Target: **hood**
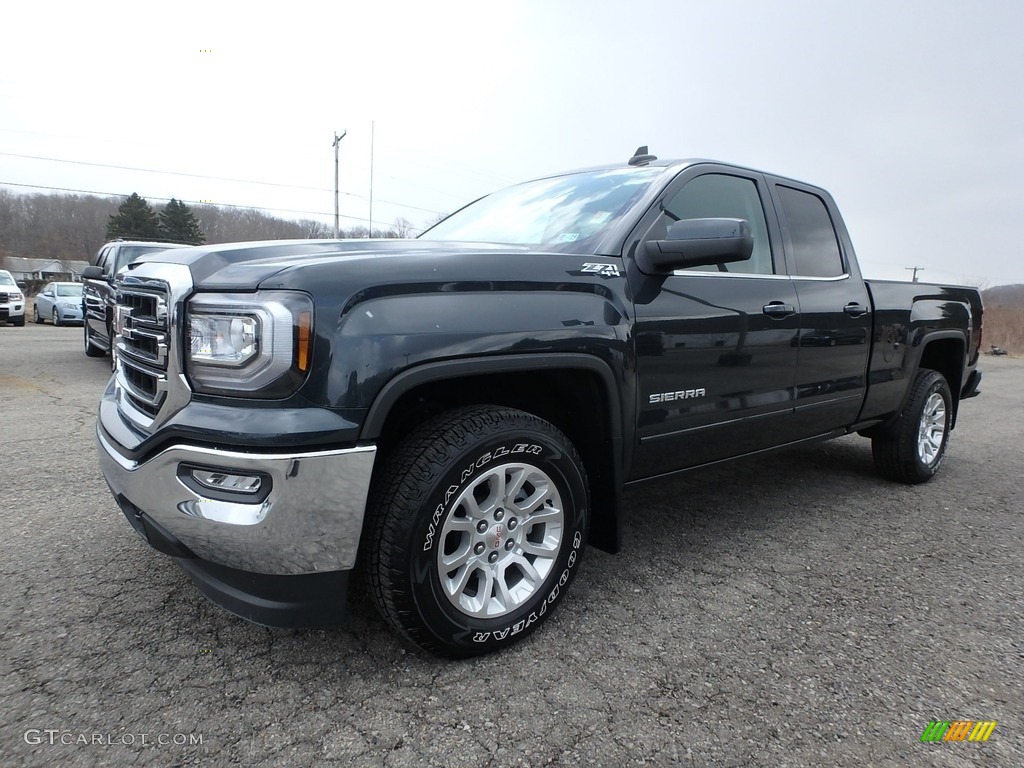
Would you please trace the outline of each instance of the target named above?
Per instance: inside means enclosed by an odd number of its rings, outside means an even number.
[[[129,268],[141,263],[176,263],[189,265],[195,288],[202,290],[239,290],[254,289],[275,276],[281,276],[275,283],[292,283],[282,274],[308,270],[319,274],[341,266],[352,268],[359,263],[372,261],[375,267],[393,270],[399,268],[395,260],[418,264],[441,257],[469,257],[475,255],[497,255],[529,252],[527,247],[481,243],[448,243],[433,241],[390,239],[356,240],[301,240],[267,241],[200,246],[166,251],[146,255],[136,260]],[[380,263],[386,258],[388,265]]]

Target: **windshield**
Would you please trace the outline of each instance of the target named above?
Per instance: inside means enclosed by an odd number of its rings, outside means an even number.
[[[127,264],[144,254],[166,250],[169,248],[165,245],[154,245],[150,246],[122,246],[118,252],[116,262],[111,274],[115,273]]]
[[[0,272],[0,285],[11,286],[16,286],[16,283],[10,274],[5,272]]]
[[[588,253],[665,169],[660,167],[633,167],[579,173],[525,183],[489,195],[456,212],[421,235],[421,239],[526,245],[547,250],[580,253]]]
[[[82,284],[60,284],[56,286],[56,296],[63,296],[78,297],[82,296]]]

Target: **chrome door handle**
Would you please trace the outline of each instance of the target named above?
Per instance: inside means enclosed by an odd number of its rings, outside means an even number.
[[[763,313],[768,316],[774,318],[782,318],[793,315],[796,311],[793,305],[788,304],[778,301],[773,301],[763,307]]]

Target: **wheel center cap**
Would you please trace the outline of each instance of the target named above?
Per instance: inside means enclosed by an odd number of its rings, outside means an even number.
[[[493,549],[499,549],[505,537],[505,526],[498,524],[493,527],[493,538],[491,544]]]

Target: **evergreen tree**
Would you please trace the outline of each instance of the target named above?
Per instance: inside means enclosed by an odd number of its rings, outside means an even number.
[[[175,242],[197,245],[205,242],[205,236],[201,229],[198,221],[188,206],[177,200],[172,198],[159,215],[160,229],[164,238]]]
[[[149,240],[159,239],[161,236],[159,219],[147,201],[136,193],[132,193],[119,207],[116,215],[110,215],[107,226],[107,238],[111,240],[119,238]]]

